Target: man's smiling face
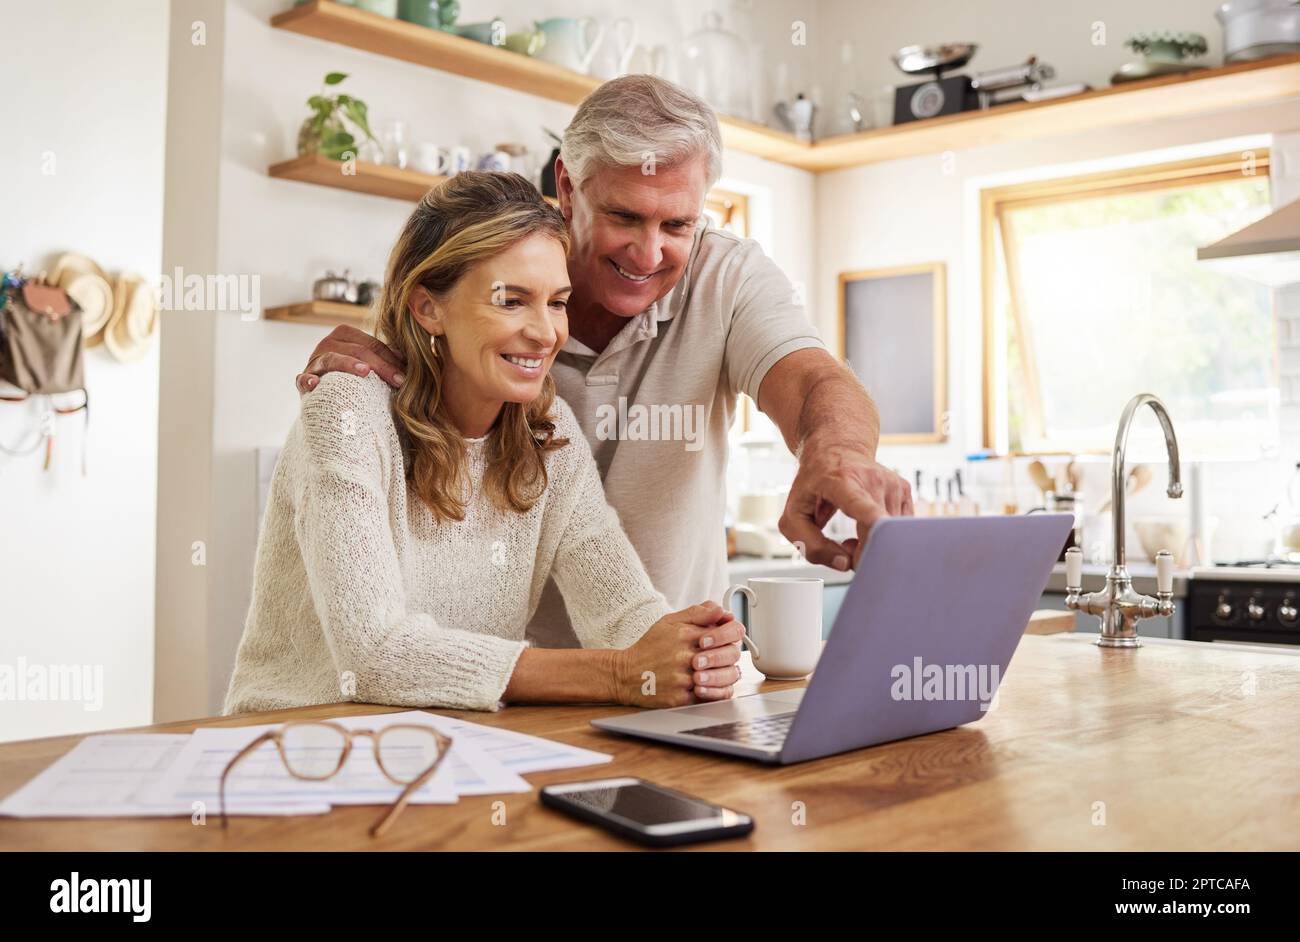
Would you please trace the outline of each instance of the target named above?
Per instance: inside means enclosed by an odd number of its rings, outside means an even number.
[[[580,187],[576,188],[561,162],[558,184],[562,211],[568,221],[571,235],[569,273],[576,292],[585,304],[595,304],[618,316],[633,317],[670,292],[683,275],[707,190],[707,159],[702,155],[673,165],[658,164],[654,174],[643,174],[641,166],[622,167],[594,165]]]

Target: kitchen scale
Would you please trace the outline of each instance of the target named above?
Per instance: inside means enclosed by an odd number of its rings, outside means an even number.
[[[971,43],[955,43],[935,46],[906,46],[893,55],[893,61],[900,70],[909,75],[933,74],[931,79],[917,84],[897,87],[895,94],[894,125],[979,108],[979,98],[968,76],[962,75],[943,77],[942,72],[961,68],[970,61],[978,47]]]
[[[1031,100],[1042,92],[1042,83],[1055,77],[1055,70],[1032,55],[1022,64],[977,73],[973,76],[961,75],[943,76],[943,72],[961,68],[971,60],[978,48],[974,43],[953,43],[934,46],[906,46],[893,55],[893,61],[900,70],[909,75],[933,74],[932,78],[922,83],[898,87],[895,93],[894,123],[899,124],[945,115],[986,108],[1015,101]],[[1062,94],[1072,94],[1082,90],[1082,85],[1060,90]]]

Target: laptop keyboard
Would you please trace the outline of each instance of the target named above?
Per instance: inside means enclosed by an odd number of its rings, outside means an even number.
[[[788,713],[766,715],[743,720],[684,730],[679,732],[762,747],[780,746],[786,738],[796,713],[793,711]]]

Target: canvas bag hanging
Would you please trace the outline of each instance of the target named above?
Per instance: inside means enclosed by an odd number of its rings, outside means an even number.
[[[84,390],[84,357],[82,331],[83,312],[62,290],[29,280],[7,298],[2,315],[3,337],[0,347],[0,377],[30,394],[50,394]]]

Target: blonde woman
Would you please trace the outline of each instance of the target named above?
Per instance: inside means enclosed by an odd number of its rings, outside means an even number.
[[[252,601],[225,703],[226,714],[351,700],[407,706],[494,710],[509,702],[604,702],[659,707],[731,697],[743,628],[711,601],[674,613],[654,588],[604,496],[598,470],[574,414],[555,394],[549,368],[567,337],[568,237],[562,216],[519,175],[468,172],[429,192],[412,214],[390,255],[375,335],[405,359],[405,380],[395,392],[376,375],[329,374],[306,396],[275,471],[257,555]],[[577,650],[530,647],[524,632],[549,577],[555,577],[583,647]]]

